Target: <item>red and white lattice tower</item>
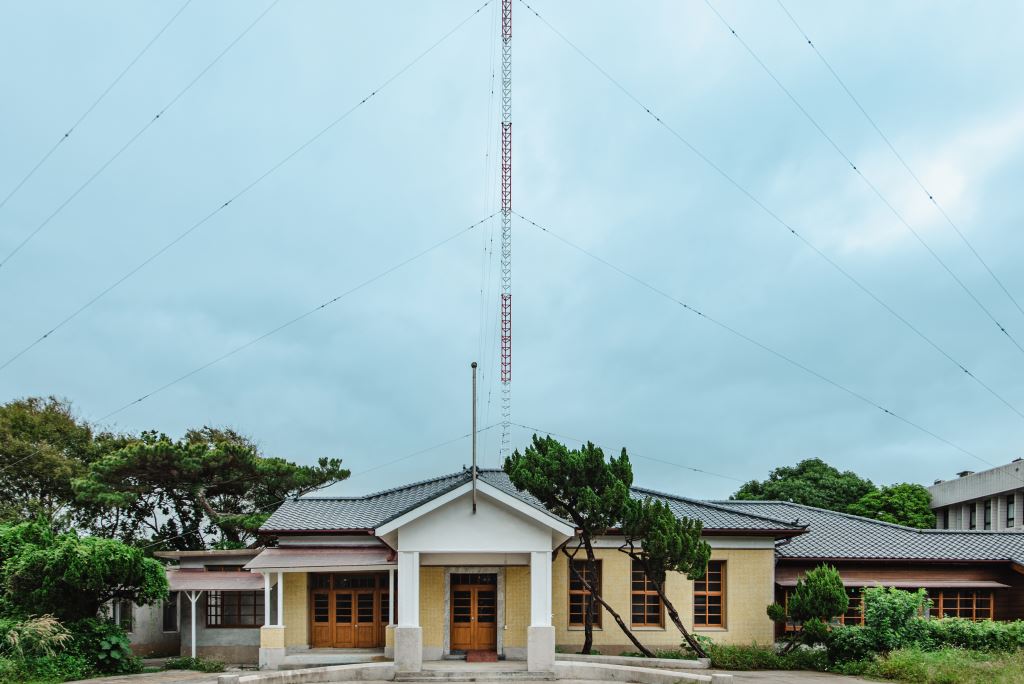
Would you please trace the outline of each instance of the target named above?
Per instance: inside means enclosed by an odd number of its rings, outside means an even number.
[[[500,368],[502,411],[501,458],[508,456],[510,449],[512,335],[511,316],[511,222],[512,215],[511,164],[512,124],[511,119],[511,46],[512,24],[512,0],[502,0],[502,109],[501,132],[501,329]]]

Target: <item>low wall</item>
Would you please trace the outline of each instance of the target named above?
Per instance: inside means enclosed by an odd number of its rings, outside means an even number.
[[[320,667],[297,670],[288,670],[247,674],[225,674],[218,677],[218,684],[296,684],[350,681],[390,681],[394,679],[395,669],[393,663],[370,663],[366,664],[340,665]]]
[[[699,674],[677,670],[676,671],[608,664],[565,661],[556,661],[554,671],[558,679],[569,679],[646,684],[675,684],[679,682],[708,682],[714,684],[733,684],[733,675],[713,674]]]
[[[710,658],[692,659],[650,658],[639,657],[600,655],[570,654],[556,654],[555,661],[611,664],[627,666],[675,670],[700,669],[708,669],[710,665]]]

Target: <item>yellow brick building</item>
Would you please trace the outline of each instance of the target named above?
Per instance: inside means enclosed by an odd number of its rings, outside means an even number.
[[[579,544],[575,528],[514,487],[502,471],[484,470],[475,481],[466,471],[364,497],[341,499],[314,498],[286,501],[265,524],[263,532],[277,537],[276,547],[248,552],[205,552],[234,554],[213,562],[213,555],[197,556],[173,578],[182,588],[206,586],[205,623],[193,638],[206,653],[244,652],[229,643],[233,638],[255,653],[254,631],[258,628],[258,657],[261,667],[274,668],[313,648],[319,653],[355,649],[393,659],[400,670],[418,671],[423,662],[471,652],[527,661],[528,670],[550,671],[556,649],[579,650],[584,638],[584,607],[591,598],[562,550]],[[666,581],[666,594],[688,629],[722,643],[770,643],[774,629],[764,610],[774,599],[775,541],[803,533],[800,527],[710,504],[637,489],[634,496],[660,499],[679,517],[701,520],[712,553],[706,577],[695,582],[675,572]],[[683,639],[645,576],[620,549],[622,539],[611,536],[595,541],[599,569],[593,581],[600,595],[644,645],[651,650],[678,648]],[[606,609],[599,608],[593,643],[596,650],[613,655],[636,649]],[[216,562],[244,572],[194,572]]]

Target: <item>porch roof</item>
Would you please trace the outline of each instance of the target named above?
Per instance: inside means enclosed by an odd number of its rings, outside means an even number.
[[[194,570],[170,568],[166,570],[170,591],[249,591],[262,590],[264,586],[264,579],[260,574],[249,572],[212,572],[199,569]]]
[[[395,553],[386,547],[376,547],[332,547],[328,548],[284,547],[266,549],[243,567],[249,570],[268,572],[280,571],[284,572],[313,571],[357,571],[380,570],[396,567]]]

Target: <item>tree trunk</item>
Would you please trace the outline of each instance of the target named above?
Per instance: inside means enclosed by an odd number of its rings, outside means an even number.
[[[667,597],[662,583],[652,582],[671,620],[683,636],[686,642],[699,658],[707,658],[708,656],[701,645],[689,631],[685,628],[677,611],[674,606]]]
[[[570,571],[579,579],[594,600],[587,606],[586,623],[587,629],[583,653],[589,653],[592,640],[593,601],[599,603],[614,619],[622,631],[645,657],[654,657],[653,653],[640,642],[624,622],[618,612],[614,610],[574,568],[572,562],[572,557],[563,546],[563,551],[569,558]],[[584,544],[588,555],[588,565],[593,570],[596,566],[596,559],[593,553],[593,549],[588,540],[584,540]]]

